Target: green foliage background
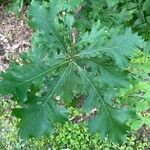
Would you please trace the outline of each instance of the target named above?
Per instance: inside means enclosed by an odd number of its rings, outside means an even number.
[[[46,149],[49,147],[56,149],[68,148],[75,149],[87,149],[91,147],[95,149],[108,149],[119,147],[106,141],[102,141],[98,138],[98,134],[92,136],[88,131],[86,123],[73,124],[71,121],[61,125],[57,122],[64,123],[67,118],[67,110],[58,106],[52,98],[55,92],[59,92],[66,104],[63,103],[58,100],[58,104],[65,106],[74,105],[71,100],[79,93],[87,96],[87,102],[83,106],[81,113],[76,110],[78,114],[72,114],[74,117],[92,110],[93,107],[100,106],[97,99],[96,93],[101,100],[102,105],[101,113],[97,113],[96,117],[88,125],[93,132],[100,131],[101,137],[105,137],[108,133],[110,139],[118,142],[122,142],[129,126],[132,130],[137,131],[144,124],[147,128],[150,123],[149,108],[150,87],[149,86],[149,59],[148,55],[150,50],[150,15],[149,11],[150,5],[150,1],[134,0],[116,0],[112,1],[108,0],[101,0],[101,7],[98,0],[90,0],[86,3],[81,0],[73,2],[69,6],[66,2],[63,6],[62,1],[56,2],[52,0],[50,4],[48,2],[40,3],[33,1],[28,15],[32,17],[31,24],[36,33],[33,39],[33,49],[26,55],[21,56],[23,66],[13,63],[7,73],[1,76],[6,80],[1,82],[1,88],[0,90],[3,95],[11,93],[15,96],[13,97],[21,106],[12,103],[12,106],[18,107],[13,110],[13,114],[22,120],[21,121],[14,119],[11,121],[13,125],[19,123],[21,135],[25,138],[35,137],[39,138],[44,134],[49,135],[54,131],[53,123],[57,124],[56,133],[48,139],[44,138],[39,141],[31,140],[28,142],[24,142],[17,136],[7,134],[7,130],[1,133],[6,134],[9,140],[5,141],[2,135],[1,147],[9,149],[16,147],[16,149],[21,149],[21,147],[32,149],[39,149],[39,147]],[[145,149],[149,147],[146,137],[138,143],[137,137],[133,135],[128,139],[127,144],[122,146],[120,149]],[[15,0],[8,6],[8,10],[17,14],[22,10],[25,2],[22,0]],[[79,39],[73,43],[71,37],[72,29],[73,25],[77,27],[79,33]],[[8,115],[5,111],[7,111],[7,104],[3,100],[1,103],[5,113],[1,116],[3,121],[9,115],[10,111],[8,107]],[[73,85],[77,84],[78,89],[70,86],[65,80],[68,79]],[[51,85],[45,84],[51,81],[47,78],[50,77],[54,81]],[[33,126],[29,126],[28,122],[33,119],[34,121]],[[90,96],[86,95],[91,87],[95,90],[90,90]],[[67,54],[63,55],[65,51],[69,51],[69,59]],[[134,109],[137,111],[138,117],[135,117]],[[97,75],[101,69],[100,80]],[[79,75],[82,83],[78,85]],[[114,106],[122,106],[125,108],[114,108]],[[130,80],[130,87],[128,90],[123,88],[129,86]],[[2,121],[1,131],[5,125]],[[49,76],[44,76],[47,72],[50,72]],[[97,52],[90,53],[94,48]],[[139,48],[142,52],[135,53]],[[63,88],[65,88],[67,94],[64,94]],[[18,130],[14,127],[14,134]],[[90,73],[91,68],[95,74]],[[133,33],[132,30],[139,33],[137,34]],[[57,50],[63,48],[63,52]],[[12,87],[12,84],[15,84],[16,88]],[[108,123],[103,125],[104,120]],[[132,110],[125,107],[130,106]],[[77,9],[80,5],[82,4],[81,8]],[[74,89],[74,93],[69,89]],[[40,109],[36,105],[41,105]],[[51,92],[50,96],[46,93]],[[79,51],[77,53],[73,51],[75,50]],[[44,77],[44,83],[41,82]],[[74,78],[73,82],[70,77]],[[44,89],[43,83],[46,85]],[[101,85],[100,90],[98,84]],[[39,88],[43,88],[42,92]],[[37,116],[36,120],[33,116]],[[108,118],[112,118],[111,122]],[[110,92],[113,88],[114,91]],[[127,125],[125,124],[128,119]],[[74,72],[71,74],[68,72]],[[44,105],[44,109],[41,109]],[[45,110],[48,110],[48,114]],[[115,92],[118,94],[114,95]]]
[[[98,134],[91,135],[88,130],[87,125],[86,123],[81,123],[79,124],[68,122],[63,125],[59,125],[58,124],[56,133],[51,136],[47,138],[43,138],[39,140],[30,139],[29,141],[24,141],[19,138],[17,131],[18,130],[15,126],[18,120],[17,119],[11,116],[11,108],[14,108],[16,104],[10,101],[3,100],[0,102],[1,112],[0,120],[2,120],[0,128],[0,149],[13,150],[11,149],[18,150],[48,150],[49,147],[53,150],[59,150],[67,148],[70,148],[71,150],[75,150],[79,149],[84,150],[88,150],[92,149],[97,150],[104,150],[102,149],[110,150],[110,149],[114,150],[118,149],[119,150],[147,150],[150,146],[149,140],[145,135],[145,133],[141,134],[140,137],[137,137],[136,132],[134,132],[128,136],[126,143],[122,145],[115,144],[107,141],[103,140],[100,139]],[[70,117],[82,115],[81,110],[70,108]]]

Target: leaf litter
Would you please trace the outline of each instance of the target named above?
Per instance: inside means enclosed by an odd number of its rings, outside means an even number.
[[[19,18],[18,16],[8,14],[4,9],[3,6],[0,6],[0,72],[3,71],[5,71],[9,66],[9,62],[13,61],[11,60],[16,60],[19,58],[19,54],[23,52],[27,52],[31,45],[31,39],[32,31],[27,24],[27,18],[26,13],[22,13]]]

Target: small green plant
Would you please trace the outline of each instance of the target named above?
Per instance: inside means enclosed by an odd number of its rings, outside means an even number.
[[[150,143],[145,135],[135,136],[140,133],[137,130],[135,135],[133,132],[132,135],[128,135],[126,142],[122,145],[115,144],[110,142],[106,140],[101,140],[98,133],[91,135],[87,127],[87,123],[85,122],[80,122],[80,124],[75,123],[71,122],[67,122],[63,125],[57,125],[56,130],[56,131],[52,136],[48,137],[43,137],[39,140],[31,139],[27,141],[20,139],[17,133],[17,128],[14,126],[17,124],[18,120],[10,115],[11,113],[11,108],[17,107],[15,103],[9,100],[1,100],[0,105],[1,110],[2,112],[0,118],[1,122],[0,131],[0,149],[4,149],[11,150],[13,149],[18,150],[42,150],[53,149],[51,150],[65,149],[69,148],[72,150],[81,149],[92,150],[90,149],[99,150],[108,149],[117,150],[115,149],[123,150],[127,149],[132,150],[136,149],[140,150],[144,150],[150,147]],[[69,108],[70,114],[69,119],[70,117],[70,119],[74,117],[81,116],[83,115],[83,111],[82,113],[81,110],[71,107]]]
[[[19,16],[21,12],[23,9],[23,7],[27,7],[29,4],[30,6],[30,4],[32,0],[7,0],[9,1],[5,1],[6,9],[10,14],[14,14],[18,16]],[[48,0],[35,0],[40,2],[44,1],[43,2]],[[0,3],[3,3],[5,2],[2,0],[2,2],[0,0]]]
[[[134,108],[135,108],[139,117],[138,119],[130,122],[131,124],[131,128],[135,130],[139,129],[144,124],[150,127],[150,116],[148,112],[149,110],[150,99],[149,98],[150,89],[149,82],[150,78],[149,76],[149,72],[150,58],[148,57],[144,57],[144,54],[141,52],[137,54],[137,55],[132,61],[132,67],[129,69],[133,70],[131,72],[134,74],[136,74],[137,81],[127,90],[122,90],[120,94],[119,93],[119,98],[118,100],[122,103],[129,105]]]
[[[144,48],[145,43],[141,36],[133,32],[131,28],[126,26],[118,25],[119,19],[112,23],[106,21],[105,15],[99,15],[101,10],[104,10],[106,15],[109,9],[113,9],[118,6],[119,1],[114,2],[106,1],[101,3],[97,0],[96,1],[76,0],[69,1],[65,0],[50,0],[50,3],[39,3],[35,1],[32,1],[29,15],[31,19],[31,23],[35,31],[35,35],[32,42],[32,47],[29,53],[22,55],[19,63],[13,62],[10,67],[5,73],[1,73],[2,80],[0,83],[0,92],[2,95],[11,94],[13,100],[17,102],[20,107],[14,109],[12,114],[21,119],[18,125],[20,129],[19,131],[22,137],[26,139],[34,137],[39,138],[44,135],[47,136],[51,135],[54,131],[56,124],[60,123],[64,124],[68,119],[68,112],[67,107],[79,101],[81,101],[80,97],[83,97],[83,108],[84,113],[95,111],[95,115],[87,120],[90,132],[94,133],[99,132],[102,138],[106,138],[116,142],[123,143],[125,135],[130,129],[130,126],[126,123],[130,120],[137,118],[135,111],[129,107],[131,105],[123,105],[115,101],[121,88],[126,88],[130,86],[130,81],[134,80],[135,75],[129,70],[130,62],[136,52]],[[97,9],[97,5],[102,6],[102,9]]]
[[[21,11],[23,8],[24,4],[24,0],[12,0],[9,4],[8,2],[7,9],[9,13],[13,13],[17,15],[19,15]]]

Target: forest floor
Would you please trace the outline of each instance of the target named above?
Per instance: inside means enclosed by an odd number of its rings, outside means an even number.
[[[26,17],[25,13],[22,13],[20,17],[14,16],[16,15],[11,15],[6,12],[2,6],[0,8],[0,71],[5,71],[9,66],[9,62],[15,59],[16,60],[17,60],[20,53],[22,52],[26,52],[30,47],[32,31],[31,30],[27,24],[27,15]]]

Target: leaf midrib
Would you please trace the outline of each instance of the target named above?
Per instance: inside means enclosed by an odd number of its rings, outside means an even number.
[[[8,87],[11,88],[16,87],[22,85],[31,81],[38,78],[38,77],[42,76],[55,69],[56,68],[68,63],[68,61],[61,61],[61,62],[54,64],[52,68],[50,68],[43,72],[34,77],[31,78],[18,84],[16,84]]]
[[[38,10],[38,15],[39,17],[40,15],[39,20],[41,20],[41,22],[43,22],[48,28],[55,38],[60,44],[65,52],[66,52],[66,49],[64,45],[57,36],[56,34],[48,23],[48,22],[44,20],[42,16],[40,14]]]
[[[98,96],[102,104],[102,108],[103,106],[106,112],[106,116],[107,115],[111,123],[112,121],[111,116],[109,111],[107,107],[108,104],[103,100],[99,93],[94,85],[83,71],[83,70],[77,63],[73,62],[76,67],[77,67],[80,72],[81,70],[81,72],[85,77],[94,90]],[[105,105],[106,105],[106,106],[105,107]]]
[[[36,116],[32,122],[32,124],[33,126],[34,122],[38,117],[45,106],[49,101],[50,97],[52,97],[52,96],[57,89],[59,85],[63,79],[65,75],[71,64],[71,62],[65,69],[61,77],[54,88],[53,87],[52,93],[51,91],[48,97],[47,97],[45,102],[37,107],[36,108],[36,109],[40,107],[40,109],[38,113],[37,115],[36,113]],[[52,106],[51,109],[53,110]],[[51,106],[51,105],[50,104],[50,106]]]

